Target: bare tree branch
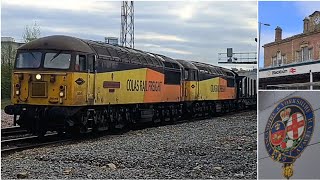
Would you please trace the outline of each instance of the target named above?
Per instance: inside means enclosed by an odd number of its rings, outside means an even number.
[[[31,26],[27,25],[25,26],[25,30],[23,36],[24,42],[27,43],[40,37],[41,33],[40,28],[37,23],[38,22],[33,22],[35,23]]]

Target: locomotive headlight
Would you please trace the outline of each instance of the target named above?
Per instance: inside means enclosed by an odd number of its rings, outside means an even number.
[[[20,91],[18,90],[16,90],[16,95],[19,95],[20,93]]]
[[[65,95],[63,94],[65,93],[61,92],[59,93],[60,97],[63,97]]]
[[[40,80],[41,79],[41,75],[39,74],[37,74],[36,77],[37,80]]]

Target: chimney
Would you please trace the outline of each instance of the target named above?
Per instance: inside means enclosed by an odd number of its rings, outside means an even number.
[[[283,40],[282,39],[282,30],[278,25],[277,28],[275,30],[275,42]]]
[[[304,22],[304,28],[303,33],[305,33],[309,32],[309,19],[307,17],[303,20]]]

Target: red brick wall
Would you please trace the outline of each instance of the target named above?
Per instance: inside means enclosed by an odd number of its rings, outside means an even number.
[[[264,48],[264,67],[270,67],[272,64],[272,57],[276,55],[278,51],[281,51],[281,54],[286,54],[287,60],[286,64],[294,63],[296,60],[295,56],[295,52],[301,50],[301,46],[306,45],[310,48],[312,47],[313,49],[313,59],[318,60],[320,60],[320,32],[316,32],[318,33],[313,33],[309,35],[302,37],[293,38],[289,41],[282,41],[278,43],[270,45],[266,45]]]

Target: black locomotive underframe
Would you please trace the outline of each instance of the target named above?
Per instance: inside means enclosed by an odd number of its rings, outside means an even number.
[[[238,100],[208,101],[179,102],[175,103],[132,104],[126,105],[103,105],[74,107],[66,106],[62,107],[54,106],[19,105],[14,105],[10,106],[5,109],[6,113],[15,115],[16,121],[20,126],[25,128],[31,132],[38,135],[42,135],[49,131],[67,132],[78,133],[83,133],[91,131],[101,131],[119,129],[126,127],[131,128],[138,124],[149,123],[166,123],[208,116],[214,116],[233,111],[246,108],[249,106],[245,100]]]

